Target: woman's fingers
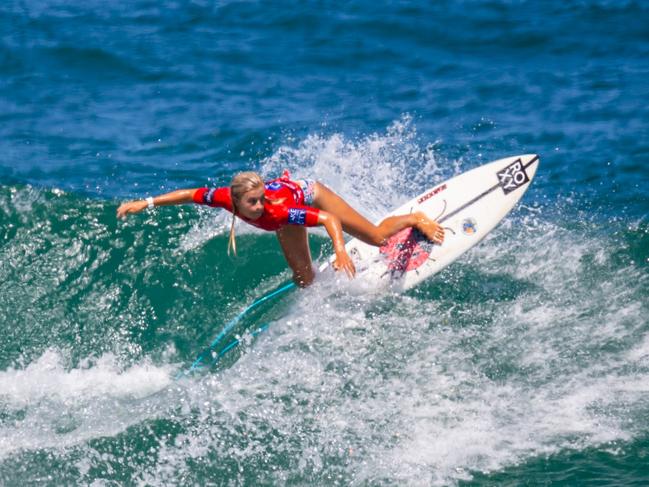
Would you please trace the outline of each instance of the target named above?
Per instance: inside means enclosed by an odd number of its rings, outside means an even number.
[[[117,213],[118,218],[125,218],[128,214],[133,212],[131,208],[131,206],[130,202],[128,203],[123,204],[118,208]]]
[[[120,218],[125,218],[127,213],[127,206],[126,204],[122,204],[117,210],[117,217]]]
[[[146,203],[143,204],[139,201],[132,201],[121,204],[118,208],[117,211],[117,218],[126,218],[127,215],[131,213],[137,213],[146,207]]]
[[[350,260],[344,265],[344,269],[346,273],[350,279],[353,279],[355,275],[355,268],[353,263],[350,258]]]
[[[333,266],[336,271],[343,269],[350,279],[354,278],[356,270],[352,260],[347,254],[342,255],[338,255],[334,261]]]

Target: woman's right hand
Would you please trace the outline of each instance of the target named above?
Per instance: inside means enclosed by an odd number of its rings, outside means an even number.
[[[117,210],[117,218],[125,218],[129,214],[133,214],[138,213],[144,210],[148,206],[146,200],[135,200],[121,204]]]

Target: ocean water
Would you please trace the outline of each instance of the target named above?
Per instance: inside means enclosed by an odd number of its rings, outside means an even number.
[[[378,2],[311,2],[7,0],[0,7],[0,485],[406,485],[411,486],[648,485],[649,470],[649,3],[626,0]],[[438,275],[405,294],[348,293],[346,283],[322,280],[308,290],[289,292],[246,317],[232,333],[243,342],[211,371],[175,380],[227,322],[256,299],[290,279],[275,236],[238,225],[239,258],[226,257],[228,214],[194,206],[161,208],[118,222],[114,214],[120,202],[185,187],[226,184],[234,172],[253,168],[272,178],[288,167],[294,176],[319,178],[373,220],[433,184],[494,159],[521,153],[539,153],[541,162],[535,180],[516,210],[482,243]],[[324,233],[315,230],[310,236],[314,260],[324,260],[332,248]],[[266,333],[251,334],[261,322],[270,323]]]

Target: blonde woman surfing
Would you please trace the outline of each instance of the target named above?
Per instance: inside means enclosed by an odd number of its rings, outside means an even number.
[[[302,288],[312,283],[315,277],[309,247],[306,227],[323,225],[332,241],[336,257],[333,263],[334,270],[344,270],[351,279],[355,274],[355,267],[344,246],[343,231],[371,245],[381,246],[393,235],[406,228],[415,227],[434,243],[441,244],[444,238],[443,228],[420,212],[386,218],[377,225],[371,223],[351,207],[340,197],[321,183],[311,180],[291,180],[287,170],[281,177],[265,183],[254,171],[236,174],[229,187],[213,188],[182,189],[158,196],[124,203],[117,209],[117,216],[123,218],[132,213],[137,213],[148,207],[193,203],[226,209],[233,214],[228,247],[236,256],[236,245],[234,228],[235,216],[252,225],[268,231],[275,231],[287,262],[293,272],[293,281]]]

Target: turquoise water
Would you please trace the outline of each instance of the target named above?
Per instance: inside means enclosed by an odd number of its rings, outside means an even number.
[[[120,2],[5,1],[0,16],[0,485],[645,485],[649,480],[649,197],[649,7],[634,1],[505,2],[488,0],[390,3]],[[288,167],[295,176],[321,179],[373,220],[433,184],[493,159],[520,153],[538,153],[542,161],[533,184],[514,212],[481,244],[437,276],[403,295],[358,293],[353,284],[324,279],[308,290],[291,292],[248,315],[231,335],[243,341],[212,372],[174,380],[231,318],[256,299],[287,281],[289,274],[274,236],[239,224],[239,258],[226,257],[228,214],[194,206],[156,209],[118,223],[114,214],[120,201],[185,187],[226,183],[235,171],[252,168],[271,178]],[[324,233],[311,234],[313,259],[323,260],[332,249]],[[260,323],[270,323],[267,332],[250,336]]]

